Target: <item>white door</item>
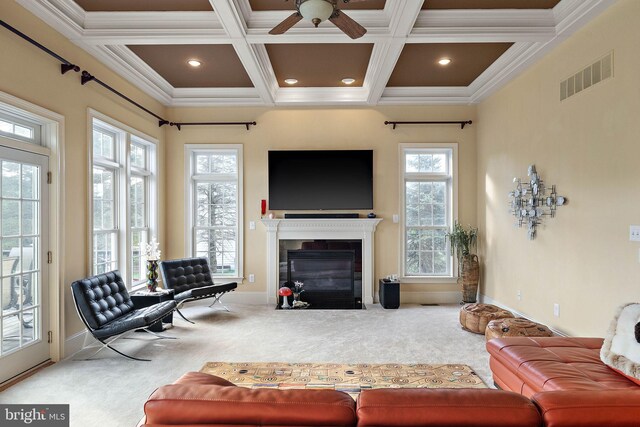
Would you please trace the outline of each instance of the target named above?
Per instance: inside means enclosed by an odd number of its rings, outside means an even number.
[[[0,146],[0,249],[1,253],[0,274],[0,383],[17,375],[49,359],[50,353],[48,340],[49,322],[49,303],[47,270],[48,232],[48,190],[47,185],[48,157],[16,149]]]

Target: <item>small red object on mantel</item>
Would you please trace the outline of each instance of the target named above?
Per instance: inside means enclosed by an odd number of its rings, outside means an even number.
[[[286,287],[281,287],[279,290],[279,295],[282,296],[288,296],[292,295],[292,290],[288,287],[284,286]]]
[[[266,214],[267,206],[267,201],[264,199],[262,199],[261,202],[261,215],[265,215]]]

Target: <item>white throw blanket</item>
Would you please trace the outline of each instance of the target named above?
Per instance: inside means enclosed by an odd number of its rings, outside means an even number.
[[[602,361],[611,367],[620,371],[629,376],[640,380],[640,343],[637,341],[635,332],[636,326],[640,321],[640,304],[636,303],[622,305],[618,310],[612,322],[602,347],[600,356]]]

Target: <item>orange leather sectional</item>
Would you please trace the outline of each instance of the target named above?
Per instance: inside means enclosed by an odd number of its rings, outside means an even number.
[[[623,375],[605,365],[598,356],[604,340],[599,338],[576,338],[554,337],[536,338],[516,337],[514,338],[490,340],[487,344],[487,349],[490,354],[490,364],[495,384],[504,390],[509,390],[530,398],[540,409],[544,425],[551,427],[574,426],[640,426],[640,386]]]
[[[197,372],[187,373],[174,384],[161,387],[152,394],[145,405],[145,417],[141,424],[150,427],[163,427],[172,425],[229,427],[234,426],[310,426],[411,427],[415,426],[542,427],[623,427],[640,426],[640,386],[604,365],[598,357],[602,339],[549,337],[493,339],[487,343],[494,380],[503,390],[479,389],[376,389],[363,391],[356,403],[346,394],[331,390],[288,390],[240,388],[221,378]]]

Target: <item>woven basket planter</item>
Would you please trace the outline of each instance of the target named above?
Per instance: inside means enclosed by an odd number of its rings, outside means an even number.
[[[477,297],[479,277],[479,263],[477,255],[473,255],[462,258],[461,273],[461,277],[459,281],[462,285],[463,303],[475,303]]]

